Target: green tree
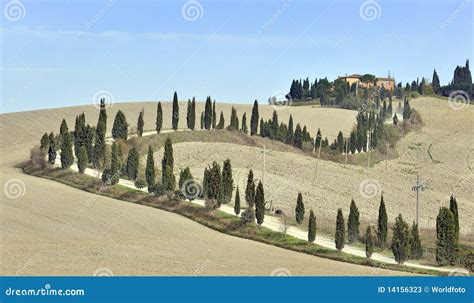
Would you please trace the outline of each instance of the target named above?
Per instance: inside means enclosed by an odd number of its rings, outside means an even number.
[[[138,175],[139,161],[139,155],[138,150],[134,147],[132,147],[129,152],[128,155],[126,167],[127,174],[130,180],[136,180]]]
[[[231,114],[230,123],[228,127],[228,130],[237,131],[239,130],[238,120],[237,116],[237,112],[235,108],[233,107],[232,106]]]
[[[303,144],[302,131],[300,124],[298,123],[296,126],[293,139],[293,146],[294,146],[301,149]]]
[[[395,113],[393,117],[393,125],[397,126],[396,125],[398,124],[399,120],[396,113]]]
[[[377,231],[378,242],[378,246],[383,249],[385,248],[387,237],[388,224],[388,220],[383,196],[382,194],[379,209]]]
[[[395,223],[392,229],[393,236],[392,237],[392,241],[391,248],[395,259],[397,263],[402,264],[409,258],[410,252],[410,247],[409,228],[407,223],[403,219],[401,214],[399,214],[395,221]]]
[[[366,257],[370,259],[373,252],[374,244],[374,240],[372,234],[372,229],[370,225],[369,225],[366,230],[365,240],[366,246]]]
[[[144,109],[141,110],[143,111],[140,111],[137,124],[137,134],[140,138],[143,134],[144,128]]]
[[[449,264],[454,265],[456,260],[457,254],[456,236],[455,221],[453,213],[446,207],[442,207],[439,211],[436,222],[437,241],[436,242],[436,261],[438,265],[447,265]]]
[[[60,126],[60,135],[63,136],[64,134],[69,132],[67,123],[65,119],[63,119]]]
[[[218,129],[223,129],[225,124],[224,116],[222,111],[221,110],[219,122],[216,127]]]
[[[81,146],[79,150],[78,157],[77,155],[78,161],[78,167],[79,173],[83,174],[87,166],[88,161],[87,156],[87,151],[85,147],[86,146]]]
[[[293,137],[294,133],[293,128],[293,119],[291,113],[289,119],[289,120],[287,133],[285,142],[288,144],[292,144],[293,142]]]
[[[161,102],[158,102],[157,108],[156,123],[156,130],[158,134],[161,132],[163,121],[163,114]]]
[[[342,131],[339,131],[337,138],[337,150],[341,153],[345,152],[344,151],[345,146],[344,146],[345,144],[343,135]]]
[[[222,191],[223,203],[227,203],[231,201],[233,190],[233,182],[232,169],[230,159],[226,159],[224,162],[223,166],[222,175]]]
[[[107,129],[107,116],[106,109],[105,98],[102,98],[100,101],[100,105],[98,123],[104,124],[103,125],[103,130],[104,134],[106,133]]]
[[[252,112],[250,124],[250,133],[252,136],[257,134],[258,129],[259,117],[258,103],[256,99],[254,102],[254,104],[252,110]]]
[[[316,218],[312,209],[310,211],[308,227],[308,242],[310,242],[311,243],[315,241],[316,237]]]
[[[345,226],[343,214],[341,208],[339,208],[337,212],[336,227],[335,237],[335,241],[336,249],[340,251],[344,248],[345,242]]]
[[[253,207],[255,202],[255,185],[253,176],[253,172],[251,169],[248,174],[247,183],[245,194],[245,199],[249,207]]]
[[[156,176],[155,171],[155,166],[153,154],[153,149],[150,144],[148,150],[147,159],[145,173],[146,181],[148,186],[149,192],[153,191],[151,190],[155,185],[155,180]]]
[[[74,140],[74,152],[76,156],[79,152],[80,147],[85,144],[86,136],[85,114],[84,113],[80,114],[82,115],[76,116],[75,125],[73,136]]]
[[[167,137],[166,141],[165,142],[164,155],[162,161],[162,183],[165,189],[171,191],[175,189],[176,183],[175,178],[173,173],[174,165],[173,151],[172,142],[170,137]]]
[[[172,115],[172,126],[173,130],[177,130],[178,129],[179,117],[179,110],[178,97],[176,92],[175,90],[173,98]]]
[[[433,74],[432,81],[432,85],[433,91],[436,95],[437,94],[440,92],[440,81],[438,75],[436,71],[436,69],[434,69]]]
[[[248,130],[246,114],[244,111],[242,118],[242,123],[240,131],[243,133],[248,134]]]
[[[216,128],[216,121],[217,117],[216,110],[216,104],[215,99],[212,106],[212,128]]]
[[[456,246],[459,241],[459,228],[460,230],[459,223],[459,217],[457,201],[455,196],[451,194],[450,199],[450,206],[449,208],[453,215],[454,219],[455,238]]]
[[[111,150],[111,166],[110,168],[112,175],[116,175],[119,171],[120,169],[118,155],[118,147],[119,145],[115,142],[113,142]]]
[[[200,123],[200,128],[201,130],[204,129],[204,112],[201,112]]]
[[[204,117],[204,127],[207,131],[208,130],[211,128],[212,124],[212,114],[213,116],[212,104],[210,96],[208,96],[206,100],[205,106]]]
[[[207,198],[210,200],[217,202],[216,204],[219,208],[222,197],[222,192],[221,194],[222,186],[222,178],[221,169],[219,165],[218,165],[216,161],[214,161],[208,172],[207,189]]]
[[[54,164],[56,160],[56,154],[57,156],[56,147],[56,142],[55,137],[53,132],[52,131],[49,135],[48,140],[49,138],[48,151],[48,161],[50,164]]]
[[[192,130],[194,130],[195,126],[195,114],[196,116],[195,109],[195,99],[193,96],[193,100],[188,100],[187,109],[187,117],[186,115],[187,122],[187,127]]]
[[[241,210],[240,199],[239,187],[237,186],[235,197],[234,212],[237,216],[239,215]]]
[[[359,212],[354,200],[355,199],[352,199],[350,207],[350,211],[348,219],[348,239],[349,243],[352,243],[358,240],[359,236],[359,224],[360,226],[359,217]]]
[[[61,151],[60,155],[61,163],[61,167],[64,169],[68,168],[74,163],[73,146],[72,140],[71,136],[69,132],[67,132],[63,134],[63,137]]]
[[[295,214],[297,223],[300,224],[303,222],[304,218],[305,209],[304,206],[302,195],[301,193],[298,193],[296,206],[295,209]]]
[[[94,157],[93,161],[95,166],[99,169],[105,161],[105,145],[106,147],[105,140],[105,125],[104,123],[99,121],[97,125],[96,131],[96,135],[94,149]]]
[[[86,135],[85,144],[88,155],[89,162],[92,162],[94,159],[94,139],[96,135],[95,133],[95,129],[88,124],[86,127]]]
[[[415,259],[421,259],[421,258],[423,254],[423,250],[420,237],[419,234],[418,226],[414,221],[410,232],[411,236],[410,237],[410,258]]]
[[[257,222],[260,226],[263,223],[265,214],[265,205],[264,192],[263,185],[261,181],[259,181],[256,191],[255,198],[255,214],[257,221]]]
[[[47,149],[49,145],[49,140],[48,133],[44,133],[42,137],[41,136],[40,144],[40,148],[43,149]]]
[[[128,125],[124,114],[120,109],[115,116],[113,127],[112,130],[112,135],[115,140],[120,139],[127,140],[128,132]]]

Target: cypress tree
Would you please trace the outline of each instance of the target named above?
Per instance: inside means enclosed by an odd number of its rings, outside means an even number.
[[[63,136],[64,134],[69,132],[67,123],[65,119],[63,119],[61,123],[60,130],[60,135]]]
[[[44,133],[42,137],[41,138],[40,143],[40,147],[41,149],[45,149],[48,148],[49,144],[49,138],[47,133]]]
[[[84,145],[79,148],[79,152],[77,157],[78,159],[78,167],[79,173],[83,174],[87,166],[88,161],[87,156],[87,151]]]
[[[293,137],[294,133],[293,128],[293,119],[291,114],[290,114],[287,133],[286,139],[286,143],[288,144],[292,144],[293,142]]]
[[[68,132],[67,132],[63,134],[63,139],[60,156],[61,162],[61,166],[63,169],[68,168],[74,163],[73,146],[71,145],[73,145],[70,133]]]
[[[176,91],[175,90],[173,98],[172,115],[172,126],[173,130],[177,130],[178,129],[179,115],[179,108],[178,99]]]
[[[110,166],[111,173],[112,175],[116,175],[119,171],[120,167],[119,168],[118,149],[118,144],[115,142],[113,142],[111,150],[111,168]]]
[[[178,183],[180,190],[185,192],[183,193],[189,194],[185,191],[188,191],[184,188],[183,190],[183,185],[185,185],[186,181],[193,180],[193,177],[189,168],[190,167],[186,167],[186,168],[180,170],[179,179]]]
[[[308,242],[310,242],[311,243],[315,241],[316,237],[316,218],[312,209],[310,211],[308,227]]]
[[[228,129],[234,131],[238,131],[239,129],[237,114],[237,112],[235,108],[233,106],[231,111],[230,126],[229,124]]]
[[[210,169],[209,169],[207,185],[207,198],[210,200],[216,201],[217,202],[217,206],[220,206],[220,202],[222,202],[222,176],[220,166],[216,163],[218,162],[214,161]]]
[[[460,230],[459,223],[459,217],[457,201],[455,196],[451,194],[450,199],[450,206],[449,208],[453,215],[454,221],[454,222],[455,238],[454,236],[456,246],[459,240],[459,228]]]
[[[366,230],[365,240],[366,246],[366,256],[367,258],[371,258],[372,252],[373,254],[374,240],[372,234],[372,229],[370,225],[369,225]]]
[[[204,170],[202,186],[203,188],[203,196],[206,200],[208,197],[209,179],[210,173],[209,168],[208,170],[207,166]]]
[[[300,224],[303,222],[304,218],[305,209],[304,206],[302,195],[301,193],[298,193],[296,206],[295,209],[295,214],[297,223]]]
[[[352,243],[358,240],[359,236],[359,224],[360,226],[359,217],[359,212],[354,200],[355,199],[352,199],[350,207],[350,211],[348,219],[348,239],[349,243]]]
[[[221,110],[219,122],[216,127],[218,129],[223,129],[225,124],[223,112]]]
[[[157,109],[156,121],[155,126],[156,124],[156,130],[158,134],[159,134],[162,128],[163,120],[163,114],[161,102],[158,102]]]
[[[216,121],[217,117],[216,110],[215,104],[216,106],[215,99],[212,106],[212,128],[216,128]]]
[[[377,233],[378,241],[378,246],[383,249],[385,248],[387,236],[388,222],[383,196],[382,194],[379,209],[378,219],[378,223],[377,227],[378,227]]]
[[[414,221],[411,229],[410,244],[410,257],[413,259],[421,259],[421,258],[423,254],[423,250],[420,237],[419,234],[418,226]]]
[[[50,164],[54,164],[56,159],[56,142],[53,131],[52,133],[51,131],[48,137],[49,142],[48,147],[48,161]]]
[[[115,116],[113,127],[112,130],[112,135],[115,140],[120,139],[127,140],[128,132],[128,125],[124,114],[120,109]]]
[[[237,186],[235,198],[234,211],[234,213],[238,216],[240,213],[241,209],[240,202],[240,198],[239,187]]]
[[[256,99],[254,102],[254,104],[252,110],[252,112],[250,124],[250,133],[252,136],[257,134],[259,119],[258,103]]]
[[[335,237],[335,241],[336,249],[340,251],[344,248],[345,242],[345,226],[343,214],[341,208],[339,208],[337,212],[336,227]]]
[[[456,260],[456,249],[457,251],[456,238],[455,221],[453,213],[446,207],[442,207],[439,211],[436,222],[437,241],[436,244],[436,261],[438,265],[447,265],[449,264],[454,265]]]
[[[189,129],[194,130],[195,126],[195,99],[193,96],[193,100],[188,100],[187,109],[187,126]]]
[[[122,170],[124,162],[123,155],[123,153],[122,148],[120,142],[118,145],[117,151],[118,167],[118,171]]]
[[[137,134],[140,138],[143,134],[144,128],[144,109],[141,110],[143,111],[140,111],[137,124]]]
[[[253,207],[254,206],[255,198],[255,185],[253,177],[253,172],[251,169],[248,174],[247,183],[245,194],[245,199],[249,207]]]
[[[223,203],[227,203],[231,201],[233,189],[233,182],[232,169],[230,159],[226,159],[224,162],[223,166],[222,175],[222,191]]]
[[[96,136],[94,148],[94,161],[93,159],[94,164],[97,168],[101,167],[104,162],[105,154],[105,135],[104,130],[105,126],[103,122],[98,122],[96,130]]]
[[[440,90],[440,83],[439,78],[437,74],[436,69],[434,69],[433,74],[432,80],[432,84],[433,92],[436,94],[438,94]]]
[[[301,149],[302,147],[303,142],[302,135],[302,130],[300,125],[299,122],[296,126],[294,134],[293,142],[293,146],[294,146]]]
[[[405,223],[403,219],[401,214],[395,219],[395,223],[392,229],[393,231],[392,242],[391,246],[394,257],[398,264],[402,264],[409,258],[410,250],[409,228],[407,223]]]
[[[89,162],[92,162],[94,159],[94,145],[95,129],[93,128],[88,124],[86,127],[86,137],[85,144],[88,155]]]
[[[152,191],[150,190],[154,187],[155,183],[155,167],[153,154],[153,150],[151,146],[151,144],[148,149],[147,161],[146,165],[145,174],[146,180],[148,187],[150,193]]]
[[[261,181],[259,181],[256,191],[255,196],[255,214],[257,221],[257,222],[260,226],[263,223],[265,214],[265,205],[264,192],[263,185]]]
[[[200,123],[200,128],[201,130],[204,129],[204,112],[201,112]]]
[[[82,115],[76,116],[74,132],[74,152],[76,156],[79,152],[79,148],[83,145],[85,144],[86,138],[86,134],[85,117],[84,113],[80,114]]]
[[[173,172],[174,167],[174,163],[172,143],[170,137],[167,137],[165,144],[164,153],[164,155],[162,161],[162,183],[165,189],[166,189],[170,191],[174,190],[176,183],[175,178]]]
[[[212,105],[210,96],[208,96],[206,100],[205,106],[204,117],[204,128],[208,130],[211,128],[212,124]]]
[[[126,166],[127,174],[130,180],[136,180],[138,175],[139,161],[139,155],[138,150],[134,147],[129,151],[128,155],[127,162]]]
[[[103,126],[103,130],[104,134],[106,133],[107,129],[107,116],[106,109],[105,98],[102,98],[100,101],[100,108],[98,122],[104,124]]]
[[[246,134],[248,133],[248,129],[247,122],[246,114],[244,111],[242,118],[241,132]]]

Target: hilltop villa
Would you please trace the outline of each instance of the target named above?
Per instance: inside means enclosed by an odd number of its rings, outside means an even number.
[[[349,83],[349,86],[352,86],[353,83],[356,83],[358,87],[364,88],[369,87],[369,88],[374,86],[379,87],[383,87],[388,90],[392,90],[395,88],[395,84],[394,79],[389,76],[390,77],[376,77],[376,79],[374,83],[365,83],[360,80],[360,78],[364,75],[356,74],[351,74],[353,75],[348,75],[340,77],[338,78],[344,80]]]

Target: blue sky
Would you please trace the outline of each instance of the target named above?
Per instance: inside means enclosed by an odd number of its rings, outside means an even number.
[[[288,90],[293,78],[322,77],[333,79],[340,75],[355,73],[370,73],[385,77],[390,71],[397,81],[408,82],[419,76],[431,77],[435,66],[443,84],[451,80],[453,69],[472,57],[472,4],[471,0],[457,1],[388,1],[378,0],[356,1],[302,1],[298,0],[238,1],[215,1],[193,0],[189,1],[117,0],[80,1],[50,0],[2,0],[1,33],[1,90],[2,112],[9,112],[93,103],[97,95],[110,95],[114,102],[137,101],[170,100],[175,89],[181,101],[194,96],[201,101],[209,94],[219,102],[249,103],[256,99],[264,103],[273,94]]]

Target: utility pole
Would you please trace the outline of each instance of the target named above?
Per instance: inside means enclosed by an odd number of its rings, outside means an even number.
[[[320,138],[318,153],[317,164],[316,163],[315,173],[313,179],[313,184],[314,184],[317,174],[319,161],[320,159],[321,148],[322,142],[322,135]]]
[[[419,197],[420,191],[424,191],[425,189],[425,182],[419,180],[419,176],[417,173],[417,177],[415,185],[412,187],[412,191],[416,191],[416,223],[418,226],[419,228]]]

